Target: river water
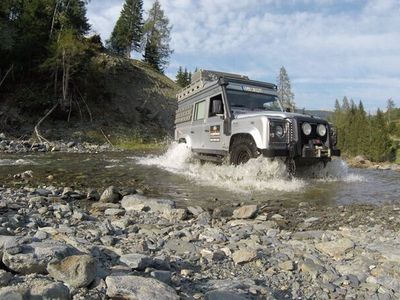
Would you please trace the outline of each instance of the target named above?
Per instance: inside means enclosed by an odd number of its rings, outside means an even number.
[[[391,171],[356,169],[350,168],[340,159],[334,160],[325,167],[320,166],[298,170],[298,175],[290,180],[283,163],[261,157],[238,167],[227,165],[202,164],[192,159],[190,151],[183,145],[172,144],[164,154],[157,155],[128,152],[119,152],[92,154],[64,153],[0,154],[0,184],[8,187],[29,185],[34,186],[40,185],[71,186],[83,190],[90,187],[102,189],[110,185],[121,187],[138,187],[145,190],[147,194],[155,197],[175,199],[180,206],[191,205],[199,205],[205,207],[213,207],[240,202],[261,204],[275,202],[286,205],[295,205],[300,202],[308,202],[321,205],[340,205],[356,203],[373,203],[377,204],[398,201],[400,200],[400,172]],[[14,175],[31,169],[33,176],[28,182],[13,178]],[[48,175],[52,175],[53,179],[49,180]]]

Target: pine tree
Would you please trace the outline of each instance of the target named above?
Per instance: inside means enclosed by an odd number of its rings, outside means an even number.
[[[120,55],[124,55],[130,59],[131,51],[139,51],[141,46],[141,42],[143,34],[143,0],[126,0],[124,4],[119,18],[117,21],[110,38],[107,42],[110,49],[114,52]]]
[[[186,85],[186,81],[184,75],[183,68],[180,66],[177,73],[176,78],[176,83],[181,87],[185,87]]]
[[[278,95],[279,99],[284,108],[287,109],[287,108],[294,112],[295,109],[294,94],[291,90],[291,85],[289,77],[285,68],[283,66],[280,68],[280,72],[278,78],[277,77]]]
[[[387,126],[384,115],[380,109],[378,109],[376,116],[373,117],[372,122],[372,142],[370,146],[370,159],[374,161],[383,161],[389,158],[391,147],[391,143]]]
[[[169,19],[165,15],[158,0],[156,0],[153,5],[149,12],[148,18],[145,23],[144,27],[145,33],[145,46],[144,61],[146,62],[155,69],[160,72],[163,72],[169,61],[169,58],[173,51],[171,50],[169,45],[170,41],[170,32],[172,27],[169,24]]]

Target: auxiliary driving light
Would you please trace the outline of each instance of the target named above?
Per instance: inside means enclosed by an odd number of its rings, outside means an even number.
[[[325,125],[321,124],[320,123],[317,127],[317,131],[318,135],[322,137],[326,135],[327,130]]]
[[[302,129],[303,133],[307,136],[311,134],[312,128],[310,124],[306,122],[302,124]]]

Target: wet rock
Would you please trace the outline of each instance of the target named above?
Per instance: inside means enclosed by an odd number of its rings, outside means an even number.
[[[67,147],[70,148],[74,147],[76,144],[74,141],[69,142],[67,143]]]
[[[179,298],[174,289],[162,282],[152,278],[145,278],[137,276],[129,275],[131,276],[109,276],[106,278],[107,292],[107,296],[111,298],[139,299],[144,300],[162,299],[167,300],[178,300]]]
[[[149,198],[136,194],[134,195],[129,195],[124,197],[121,202],[121,206],[127,211],[138,211],[149,210],[155,212],[159,212],[163,213],[166,210],[170,210],[175,208],[175,202],[171,200],[159,199]]]
[[[258,209],[257,205],[245,205],[247,206],[243,206],[234,210],[233,213],[232,217],[236,219],[246,219],[253,218],[256,214]]]
[[[151,257],[141,254],[136,253],[133,253],[129,254],[121,255],[120,260],[120,262],[124,263],[130,267],[130,268],[138,270],[143,270],[146,268],[151,266],[153,262],[153,260]]]
[[[249,262],[253,260],[257,257],[257,251],[252,249],[240,249],[242,250],[235,251],[232,256],[232,258],[235,263],[236,264],[240,264]]]
[[[66,283],[71,286],[76,288],[85,287],[89,285],[94,279],[96,275],[96,263],[95,259],[88,255],[74,255],[65,258],[58,262],[52,262],[48,264],[47,269],[49,275],[55,279]]]
[[[333,241],[318,243],[315,245],[318,250],[332,257],[337,260],[341,259],[346,253],[348,250],[353,249],[355,245],[353,241],[347,238],[342,238]]]
[[[3,259],[3,263],[11,270],[17,273],[22,274],[39,273],[43,274],[47,273],[46,267],[51,260],[55,258],[61,259],[70,255],[75,254],[76,249],[57,241],[44,241],[42,242],[35,242],[28,244],[21,245],[17,251],[12,251],[16,248],[8,248],[4,250]]]

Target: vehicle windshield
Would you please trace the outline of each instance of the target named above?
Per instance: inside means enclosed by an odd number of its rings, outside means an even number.
[[[236,90],[231,90],[227,89],[227,96],[231,109],[240,108],[240,109],[253,110],[278,111],[282,111],[281,107],[278,100],[278,97],[274,95],[269,95],[260,93],[240,91]]]

